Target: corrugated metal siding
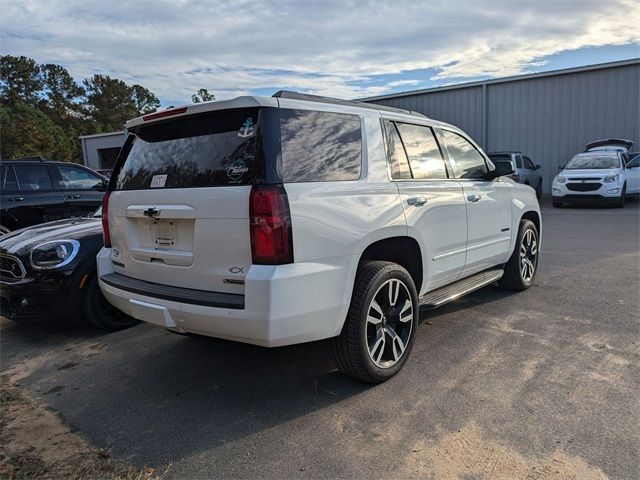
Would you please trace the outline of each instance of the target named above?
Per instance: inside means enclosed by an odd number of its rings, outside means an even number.
[[[482,116],[483,112],[482,95],[482,87],[468,88],[444,91],[437,94],[417,95],[410,95],[406,97],[388,99],[377,102],[385,105],[419,112],[431,117],[457,126],[461,128],[476,140],[480,142],[482,137]]]
[[[110,148],[121,148],[125,140],[125,132],[111,135],[100,136],[84,138],[81,139],[82,143],[84,160],[84,164],[90,168],[95,169],[100,169],[100,158],[98,152],[99,149]]]
[[[520,150],[541,166],[544,180],[544,193],[550,193],[551,182],[558,170],[572,155],[582,150],[586,143],[595,139],[611,137],[629,138],[635,142],[635,149],[640,150],[640,63],[584,71],[486,84],[486,125],[483,116],[482,86],[472,86],[372,101],[387,105],[418,111],[436,119],[457,125],[470,135],[488,151],[505,150]],[[482,132],[486,128],[486,141]]]

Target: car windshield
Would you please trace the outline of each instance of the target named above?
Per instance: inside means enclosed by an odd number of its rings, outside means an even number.
[[[620,166],[618,157],[611,156],[586,155],[580,156],[573,157],[565,167],[565,169],[573,170],[580,169],[613,169],[621,167]]]

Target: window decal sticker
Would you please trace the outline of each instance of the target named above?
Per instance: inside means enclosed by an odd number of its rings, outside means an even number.
[[[249,170],[248,168],[242,160],[236,160],[228,167],[227,171],[227,175],[230,183],[238,183],[241,179],[244,174]]]
[[[165,186],[167,178],[167,174],[164,174],[160,175],[154,175],[152,178],[151,185],[150,183],[150,188],[162,188]]]
[[[251,117],[250,117],[245,120],[237,135],[241,138],[247,138],[253,136],[255,132],[253,120]]]

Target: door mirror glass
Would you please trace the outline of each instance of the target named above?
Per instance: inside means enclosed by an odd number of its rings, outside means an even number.
[[[536,164],[535,167],[536,170],[540,170],[541,168],[542,167],[538,164]]]

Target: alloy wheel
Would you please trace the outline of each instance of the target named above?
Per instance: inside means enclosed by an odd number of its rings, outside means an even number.
[[[533,278],[537,265],[538,246],[536,233],[531,229],[527,229],[523,235],[520,247],[520,272],[522,279],[526,282],[530,282]]]
[[[380,368],[389,368],[396,364],[404,355],[410,339],[414,321],[414,311],[412,299],[408,288],[401,280],[394,278],[386,281],[380,286],[374,295],[367,311],[366,328],[366,337],[368,354],[373,363]]]

